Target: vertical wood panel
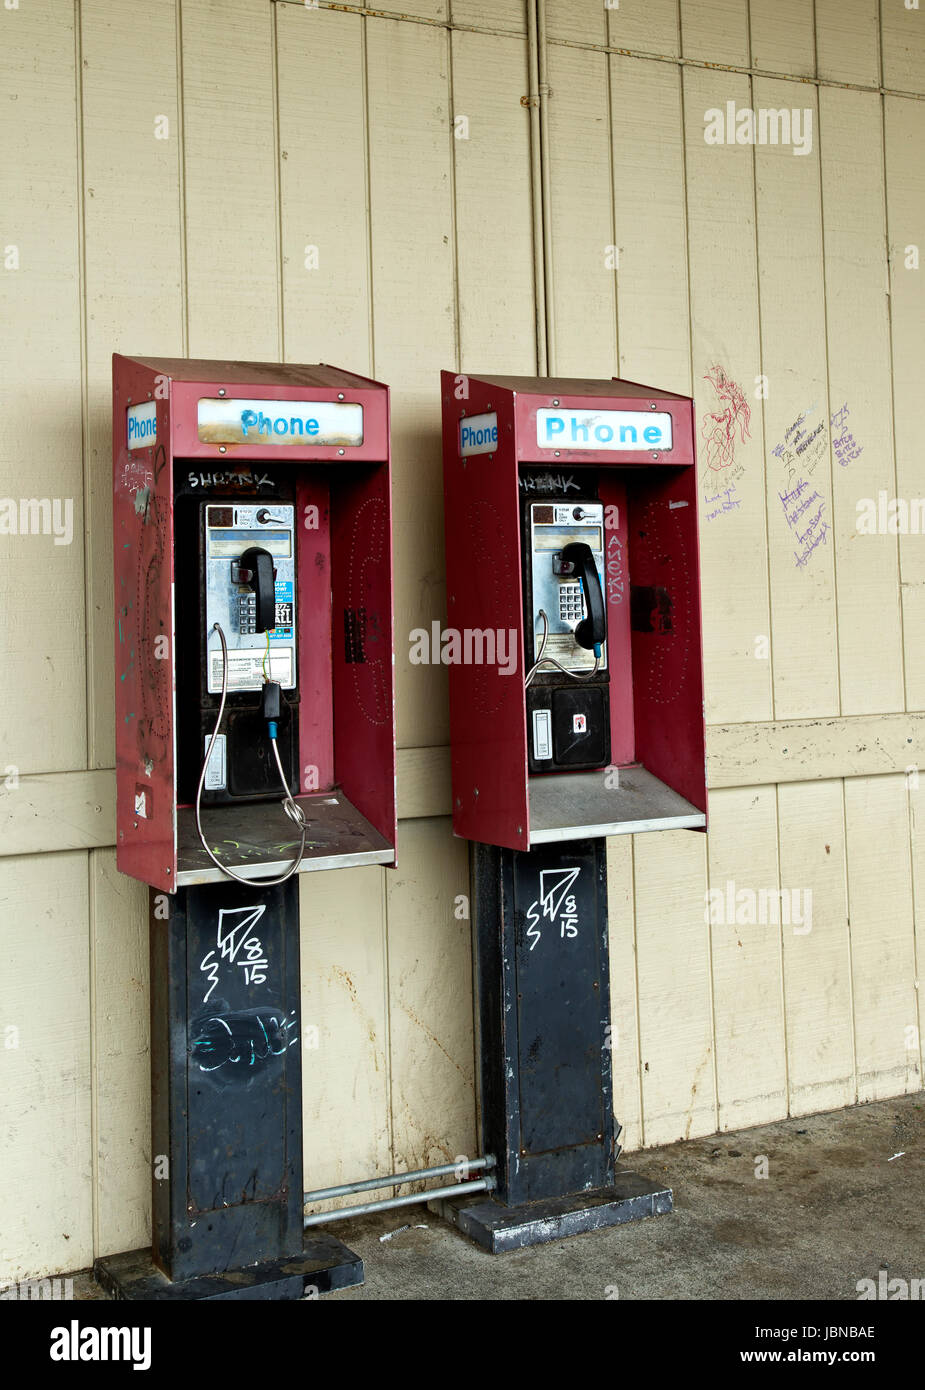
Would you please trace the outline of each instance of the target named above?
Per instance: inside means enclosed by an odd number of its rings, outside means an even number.
[[[669,390],[690,394],[691,380],[684,160],[680,76],[674,65],[617,57],[610,58],[615,239],[620,248],[620,268],[617,275],[619,366],[616,374]]]
[[[91,853],[93,945],[92,953],[94,1058],[93,1069],[95,1154],[96,1255],[140,1248],[149,1244],[153,1156],[151,1150],[149,952],[148,889],[116,871],[114,849]]]
[[[701,541],[707,722],[764,720],[771,717],[771,662],[756,658],[755,638],[769,633],[766,509],[762,438],[763,402],[754,395],[754,381],[761,369],[754,208],[753,152],[750,146],[706,144],[704,114],[732,100],[738,109],[751,107],[750,81],[745,77],[687,69],[684,75],[684,96],[691,294],[691,323],[701,496]],[[732,486],[737,506],[710,519],[716,505],[708,500]],[[708,379],[719,370],[736,386],[738,405]]]
[[[756,146],[756,192],[758,227],[762,369],[768,380],[768,398],[764,407],[771,606],[771,664],[774,692],[774,717],[783,719],[839,713],[834,546],[831,537],[814,549],[805,564],[798,563],[806,548],[797,540],[806,528],[789,522],[795,510],[809,494],[818,492],[830,531],[833,522],[831,469],[828,445],[829,402],[828,398],[822,220],[819,163],[818,115],[814,90],[760,79],[754,82],[755,106],[778,110],[795,104],[812,115],[812,153],[798,156],[793,145]],[[821,433],[801,453],[797,452],[821,425]],[[819,505],[818,501],[805,515],[808,522]],[[803,483],[803,497],[793,499]]]
[[[779,886],[776,835],[777,804],[774,787],[745,787],[714,792],[710,798],[710,830],[708,838],[711,931],[718,1101],[720,1128],[731,1129],[764,1123],[787,1114],[786,1066],[782,986],[781,926],[768,911],[761,913],[761,891],[776,892]]]
[[[812,76],[815,72],[815,40],[813,20],[813,7],[804,0],[750,0],[749,9],[752,66],[760,70],[779,72],[793,75]],[[805,93],[801,93],[799,88],[790,88],[794,95],[792,104],[802,104]]]
[[[685,57],[746,67],[749,61],[748,40],[748,0],[680,0],[682,53]]]
[[[641,1148],[643,1142],[641,1106],[636,933],[633,882],[633,837],[617,836],[607,841],[607,893],[611,1010],[611,1058],[613,1085],[613,1111],[616,1119],[623,1127],[618,1141],[626,1152]]]
[[[0,494],[14,503],[16,515],[0,535],[0,633],[4,678],[0,739],[6,763],[15,765],[21,774],[84,768],[86,756],[86,692],[79,283],[79,222],[73,5],[37,0],[16,10],[0,9],[0,69],[3,75],[3,159],[0,163],[0,320],[4,328],[0,350]],[[61,544],[49,534],[20,533],[20,499],[47,500],[46,530],[50,530],[57,500]],[[71,517],[71,540],[67,541],[67,517]]]
[[[400,829],[398,870],[386,874],[389,964],[390,1064],[395,1172],[450,1162],[459,1155],[475,1156],[478,1151],[474,1062],[471,941],[471,920],[456,915],[458,901],[469,896],[468,844],[451,836],[449,820],[439,819],[404,822]]]
[[[555,328],[554,355],[557,373],[564,375],[611,377],[618,374],[616,335],[616,283],[618,271],[605,264],[609,248],[615,245],[611,180],[607,58],[603,54],[553,46],[549,50],[549,81],[554,93],[549,102],[549,158],[552,212],[553,283],[550,287]]]
[[[519,93],[527,88],[526,44],[521,40],[456,32],[452,38],[453,116],[469,116],[469,139],[453,139],[459,317],[460,366],[462,370],[534,373],[536,369],[533,240],[530,179],[529,113],[519,102]],[[506,170],[503,180],[496,178],[500,166]]]
[[[814,0],[816,25],[817,75],[823,79],[875,86],[879,81],[878,0]]]
[[[87,858],[83,852],[0,860],[0,904],[5,922],[0,975],[0,1080],[4,1120],[0,1135],[0,1168],[4,1176],[4,1204],[0,1250],[0,1282],[69,1271],[91,1263],[93,1257],[90,1086],[90,995],[87,942]]]
[[[564,39],[573,43],[582,41],[598,44],[607,44],[608,13],[603,0],[547,0],[546,11],[546,29],[549,40]],[[555,84],[551,82],[555,91]]]
[[[925,393],[921,390],[925,358],[925,158],[925,103],[895,98],[884,99],[886,180],[890,269],[890,312],[897,485],[896,496],[906,500],[925,495],[922,461],[922,440],[925,435]],[[925,643],[920,638],[925,629],[925,538],[918,534],[899,537],[900,571],[903,620],[906,709],[925,709]],[[912,247],[917,248],[918,268],[910,267]],[[925,10],[913,16],[925,30]]]
[[[677,56],[680,52],[680,31],[679,0],[622,0],[620,8],[608,11],[609,29],[609,41],[612,46],[667,56]]]
[[[907,791],[910,821],[914,919],[914,944],[917,985],[917,1013],[918,1043],[919,1065],[925,1072],[925,989],[922,985],[922,976],[925,971],[925,775],[921,772],[914,771],[907,775]]]
[[[275,361],[279,353],[278,273],[272,34],[273,8],[262,0],[182,0],[184,161],[190,357]]]
[[[845,894],[845,842],[842,782],[821,781],[813,783],[781,785],[778,789],[781,888],[786,890],[812,893],[812,923],[810,932],[783,928],[784,990],[791,1114],[805,1114],[851,1104],[856,1099],[849,943]]]
[[[277,6],[284,355],[291,362],[327,361],[364,375],[372,372],[364,80],[364,21],[360,16],[325,10],[314,11],[294,4]],[[307,248],[317,248],[317,268],[312,268],[315,254]]]
[[[91,536],[104,537],[111,533],[112,352],[183,355],[183,321],[179,174],[181,146],[177,83],[177,21],[175,0],[130,0],[115,7],[106,0],[83,0],[81,7],[84,223],[85,227],[86,368],[88,391],[88,520]],[[91,767],[111,767],[114,759],[112,547],[97,544],[90,549],[89,631]]]
[[[310,1190],[392,1171],[384,870],[360,867],[301,875],[301,968],[302,984],[300,1030],[303,1046],[303,1144],[305,1189]]]
[[[88,470],[87,475],[88,521],[92,537],[108,538],[111,533],[111,352],[182,355],[184,310],[181,279],[180,172],[182,132],[178,116],[177,17],[175,0],[130,0],[115,7],[100,0],[84,0],[80,7],[82,72]],[[117,874],[112,851],[90,854],[90,920],[95,1007],[93,1093],[95,1147],[95,1253],[135,1249],[149,1243],[151,1190],[147,892],[143,886]],[[108,543],[90,547],[88,659],[90,674],[90,767],[108,767],[114,762],[112,553]]]
[[[452,142],[447,33],[441,29],[376,19],[367,23],[369,139],[375,359],[375,375],[392,386],[393,502],[395,554],[399,557],[395,577],[396,705],[400,746],[426,746],[447,741],[446,671],[440,666],[409,665],[409,632],[428,625],[445,611],[442,523],[442,462],[438,371],[457,362],[453,253]]]
[[[871,1101],[921,1088],[921,1072],[917,1033],[917,1012],[909,816],[905,779],[901,776],[850,779],[845,782],[845,808],[854,1014],[859,1102]]]
[[[894,0],[880,5],[880,14],[884,85],[889,88],[921,93],[925,92],[925,15],[920,2],[916,9],[908,8],[904,0]]]
[[[532,0],[450,0],[452,23],[461,24],[520,32],[524,32],[526,25],[526,11],[524,6]]]
[[[644,1141],[648,1147],[715,1131],[716,1107],[710,987],[709,933],[704,920],[705,858],[704,837],[680,830],[634,836],[636,921]]]
[[[878,95],[822,88],[820,105],[830,401],[833,414],[848,404],[847,428],[863,452],[844,464],[833,456],[833,510],[838,598],[838,634],[843,715],[902,710],[904,703],[897,541],[895,536],[857,534],[857,500],[877,498],[880,488],[894,496],[895,472],[893,457],[888,298],[880,104]],[[833,445],[841,427],[833,429]]]

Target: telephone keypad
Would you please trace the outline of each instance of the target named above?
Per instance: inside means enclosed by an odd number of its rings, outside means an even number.
[[[256,632],[256,601],[257,597],[255,593],[249,592],[239,594],[239,630],[243,634]]]
[[[581,583],[560,583],[558,596],[559,604],[559,617],[562,622],[569,623],[576,623],[582,620],[584,613]]]

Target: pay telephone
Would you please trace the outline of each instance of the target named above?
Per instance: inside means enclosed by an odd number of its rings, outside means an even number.
[[[226,876],[248,884],[252,879],[221,864],[210,847],[201,822],[201,806],[282,798],[282,808],[301,834],[301,844],[288,869],[276,879],[261,879],[263,885],[282,882],[298,870],[304,853],[307,824],[302,809],[293,798],[298,791],[298,658],[296,592],[297,536],[293,495],[283,482],[267,500],[188,495],[177,497],[177,568],[179,788],[194,805],[198,835],[204,851]],[[198,600],[194,607],[188,593],[194,581]]]
[[[535,773],[590,769],[607,766],[610,756],[609,680],[604,575],[604,506],[592,497],[539,497],[532,491],[523,505],[523,552],[525,556],[525,668],[529,772]]]
[[[194,801],[207,750],[212,746],[200,792],[201,804],[210,805],[279,798],[282,777],[290,795],[298,792],[298,691],[297,532],[294,501],[279,484],[275,495],[264,499],[191,495],[177,497],[177,576],[179,779],[183,800]],[[275,728],[281,775],[267,730],[270,722]],[[219,730],[215,732],[224,689],[225,709]]]

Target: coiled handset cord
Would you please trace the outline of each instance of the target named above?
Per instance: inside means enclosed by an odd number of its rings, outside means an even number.
[[[195,808],[196,826],[203,849],[219,870],[228,877],[244,885],[273,886],[285,882],[298,870],[304,857],[307,828],[307,823],[302,809],[292,798],[285,776],[278,751],[275,721],[269,721],[270,740],[284,793],[282,804],[285,813],[300,829],[301,841],[297,857],[283,875],[273,878],[260,877],[250,878],[238,873],[222,864],[207,844],[201,825],[201,797],[207,771],[223,717],[227,693],[228,671],[228,652],[226,638],[221,626],[217,621],[212,628],[218,633],[221,642],[223,663],[221,700],[217,720],[205,757],[197,789]]]

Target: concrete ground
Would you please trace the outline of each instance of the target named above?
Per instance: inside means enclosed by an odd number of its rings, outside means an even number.
[[[674,1213],[493,1257],[441,1222],[422,1205],[333,1224],[329,1229],[365,1260],[366,1284],[327,1296],[332,1300],[537,1300],[670,1299],[857,1300],[857,1282],[887,1269],[889,1278],[925,1279],[925,1095],[919,1094],[639,1152],[628,1157],[625,1164],[674,1188]],[[87,1270],[75,1279],[76,1297],[100,1297]],[[755,1177],[760,1155],[768,1159],[768,1178]],[[407,1224],[411,1227],[384,1241],[379,1238]]]

